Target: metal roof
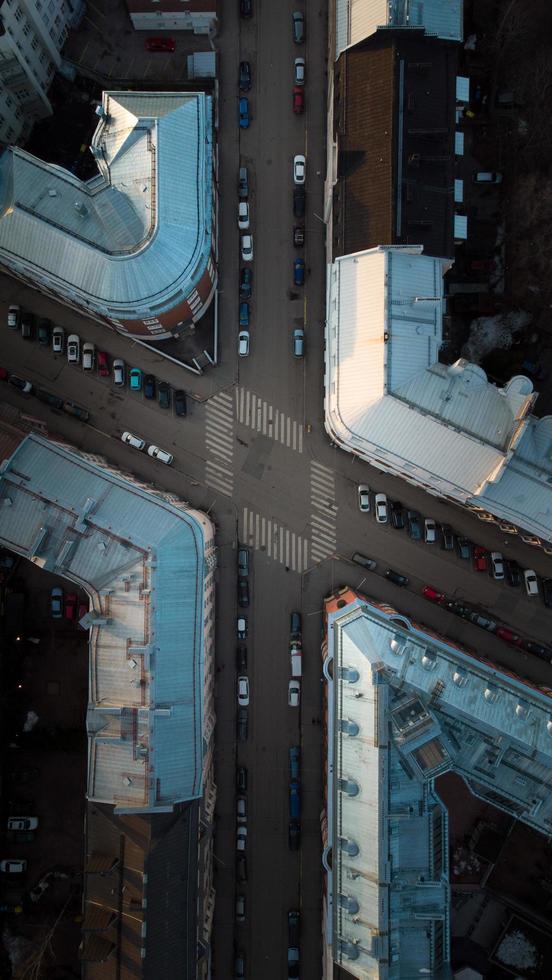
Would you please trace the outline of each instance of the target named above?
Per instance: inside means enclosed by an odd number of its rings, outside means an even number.
[[[475,794],[549,835],[552,824],[552,699],[531,685],[473,657],[388,607],[378,606],[348,590],[342,609],[328,601],[328,655],[323,668],[328,685],[328,841],[332,849],[331,865],[327,862],[329,881],[328,933],[335,959],[355,978],[405,978],[424,971],[436,976],[440,964],[448,959],[449,929],[448,831],[446,811],[433,789],[436,776],[451,769],[463,775]]]
[[[444,40],[461,41],[463,37],[463,0],[336,0],[336,58],[343,49],[370,36],[379,28],[423,28],[427,34],[436,36]]]
[[[7,547],[87,589],[95,622],[90,633],[88,732],[89,738],[88,797],[115,804],[122,809],[149,811],[171,807],[176,802],[199,797],[202,791],[204,651],[204,593],[213,562],[205,555],[207,541],[212,552],[213,525],[201,512],[183,509],[92,460],[33,434],[24,439],[3,467],[0,483],[0,540]]]
[[[104,92],[103,113],[91,143],[100,174],[85,183],[63,168],[44,162],[15,147],[7,149],[0,159],[0,261],[36,281],[89,306],[105,316],[138,318],[170,310],[187,296],[202,276],[212,248],[212,103],[205,93],[156,93]]]

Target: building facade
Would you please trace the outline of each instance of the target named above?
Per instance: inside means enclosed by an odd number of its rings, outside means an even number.
[[[27,138],[35,121],[51,114],[52,108],[47,95],[54,73],[62,63],[61,51],[70,29],[78,24],[84,13],[85,0],[4,0],[0,4],[0,144],[6,146]]]
[[[217,17],[217,0],[185,0],[185,4],[180,0],[126,0],[130,18],[135,29],[152,32],[163,31],[192,31],[197,35],[215,32]]]

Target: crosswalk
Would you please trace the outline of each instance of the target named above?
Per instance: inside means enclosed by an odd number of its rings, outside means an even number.
[[[207,401],[206,406],[205,436],[207,455],[205,470],[205,481],[207,485],[228,496],[232,496],[234,489],[233,463],[234,445],[234,407],[232,393],[219,392]]]
[[[269,520],[252,509],[244,508],[241,517],[241,526],[239,530],[239,537],[242,542],[257,550],[263,550],[268,557],[284,565],[290,570],[301,573],[308,567],[308,541],[304,538],[274,520]]]
[[[311,459],[310,466],[311,537],[311,556],[314,561],[321,561],[335,553],[336,547],[336,530],[337,506],[335,502],[335,480],[333,471],[327,467]]]
[[[303,425],[299,422],[245,388],[238,386],[235,391],[236,407],[236,414],[239,422],[299,453],[303,453]]]

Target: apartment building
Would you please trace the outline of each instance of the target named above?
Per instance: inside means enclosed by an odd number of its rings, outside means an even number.
[[[127,0],[127,7],[134,29],[152,32],[163,31],[192,31],[195,35],[206,34],[215,29],[217,17],[217,0]]]

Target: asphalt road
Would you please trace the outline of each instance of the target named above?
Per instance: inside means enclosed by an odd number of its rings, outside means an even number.
[[[537,683],[550,684],[552,668],[425,600],[419,593],[426,582],[488,610],[491,616],[544,643],[549,642],[551,615],[541,602],[471,570],[471,565],[437,547],[420,544],[357,510],[357,484],[362,481],[489,548],[496,549],[545,575],[550,564],[546,556],[459,509],[374,469],[331,446],[323,430],[323,327],[325,291],[324,227],[321,223],[325,104],[325,14],[315,3],[307,5],[307,110],[305,116],[292,115],[293,58],[306,50],[291,43],[291,3],[276,5],[256,1],[256,17],[238,24],[237,4],[226,7],[218,46],[221,54],[220,155],[220,365],[200,379],[6,277],[0,277],[0,322],[5,325],[8,302],[17,302],[96,343],[98,347],[190,393],[188,418],[179,419],[131,392],[116,390],[110,381],[83,372],[1,326],[1,363],[17,374],[90,408],[91,425],[84,425],[3,384],[0,396],[48,425],[49,430],[178,495],[215,516],[219,554],[217,618],[217,822],[215,846],[216,909],[213,975],[225,980],[232,975],[234,948],[246,950],[249,977],[277,980],[286,974],[287,908],[302,908],[302,976],[307,980],[320,977],[322,753],[320,655],[323,598],[340,584],[350,584]],[[239,247],[236,186],[239,163],[249,165],[255,258],[250,358],[237,359]],[[252,547],[248,647],[251,700],[248,742],[236,746],[236,546],[238,538]],[[242,926],[235,925],[235,762],[249,767],[247,920]],[[307,154],[306,289],[292,286],[292,160],[295,153]],[[287,708],[289,613],[295,608],[303,611],[304,667],[301,709]],[[294,743],[302,748],[302,850],[288,851],[288,747]],[[237,80],[239,59],[252,61],[251,128],[240,133],[237,126]],[[175,454],[174,467],[165,467],[119,442],[125,428]],[[302,362],[291,357],[291,329],[305,323],[307,356]],[[369,574],[349,561],[356,549],[378,560],[378,572]],[[389,566],[410,576],[409,589],[398,589],[382,576]]]

